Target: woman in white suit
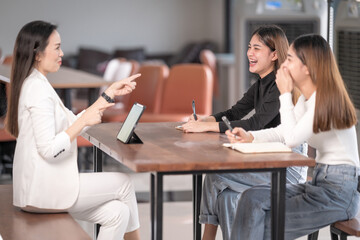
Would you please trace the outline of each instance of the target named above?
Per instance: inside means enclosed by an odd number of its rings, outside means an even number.
[[[136,84],[133,80],[140,75],[137,75],[121,80],[112,84],[93,105],[76,116],[66,108],[48,81],[46,75],[51,72],[56,72],[60,67],[63,55],[60,36],[56,30],[56,26],[42,21],[36,21],[26,24],[20,31],[16,40],[13,54],[14,58],[11,74],[11,92],[7,117],[7,130],[17,138],[13,169],[14,205],[26,211],[35,212],[68,212],[76,218],[83,220],[101,224],[98,239],[139,239],[139,224],[137,204],[134,189],[127,175],[120,173],[78,173],[77,162],[77,147],[76,138],[86,127],[100,123],[103,111],[114,104],[113,100],[115,96],[128,94],[134,89]]]

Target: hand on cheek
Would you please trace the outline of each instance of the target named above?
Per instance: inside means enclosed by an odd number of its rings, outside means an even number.
[[[293,80],[288,69],[286,67],[282,66],[278,70],[276,76],[276,83],[279,90],[281,94],[288,93],[286,92],[291,92],[293,89]]]

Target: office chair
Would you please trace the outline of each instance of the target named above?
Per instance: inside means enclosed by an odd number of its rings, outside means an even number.
[[[220,96],[219,95],[219,85],[217,71],[217,67],[216,65],[217,63],[215,54],[210,50],[209,49],[205,49],[200,52],[200,59],[201,63],[202,63],[210,68],[212,72],[214,80],[213,83],[213,95],[216,97]]]
[[[5,56],[2,62],[2,64],[7,65],[11,65],[13,60],[13,56],[12,55],[8,55],[6,56]]]
[[[144,114],[140,120],[147,122],[171,122],[178,121],[180,122],[187,121],[192,112],[192,101],[195,100],[196,106],[196,113],[199,115],[210,115],[212,112],[213,78],[211,71],[207,66],[200,64],[178,64],[171,67],[169,77],[164,83],[162,99],[159,114],[154,114],[150,115]]]
[[[108,109],[104,112],[103,119],[104,122],[117,122],[124,121],[129,111],[135,102],[137,102],[146,106],[145,113],[157,114],[160,110],[161,101],[163,84],[167,77],[168,77],[169,71],[168,67],[165,65],[144,65],[140,67],[139,72],[142,75],[134,81],[138,82],[134,91],[128,95],[128,99],[124,107],[123,112],[115,109]]]

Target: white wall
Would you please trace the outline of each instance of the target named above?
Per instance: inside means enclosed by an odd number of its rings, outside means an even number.
[[[76,53],[80,46],[93,47],[110,52],[116,48],[144,47],[148,53],[173,53],[178,51],[187,43],[192,41],[211,40],[217,42],[222,49],[223,39],[223,1],[219,0],[57,0],[0,0],[0,47],[3,51],[3,55],[12,53],[13,45],[17,34],[21,27],[28,22],[35,20],[42,20],[49,21],[58,25],[58,30],[62,38],[62,47],[65,54]]]

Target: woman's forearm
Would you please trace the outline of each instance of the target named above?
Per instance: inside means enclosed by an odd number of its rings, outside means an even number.
[[[76,139],[79,134],[80,134],[84,127],[86,127],[85,121],[80,117],[66,130],[64,131],[69,135],[71,143],[74,139]]]

